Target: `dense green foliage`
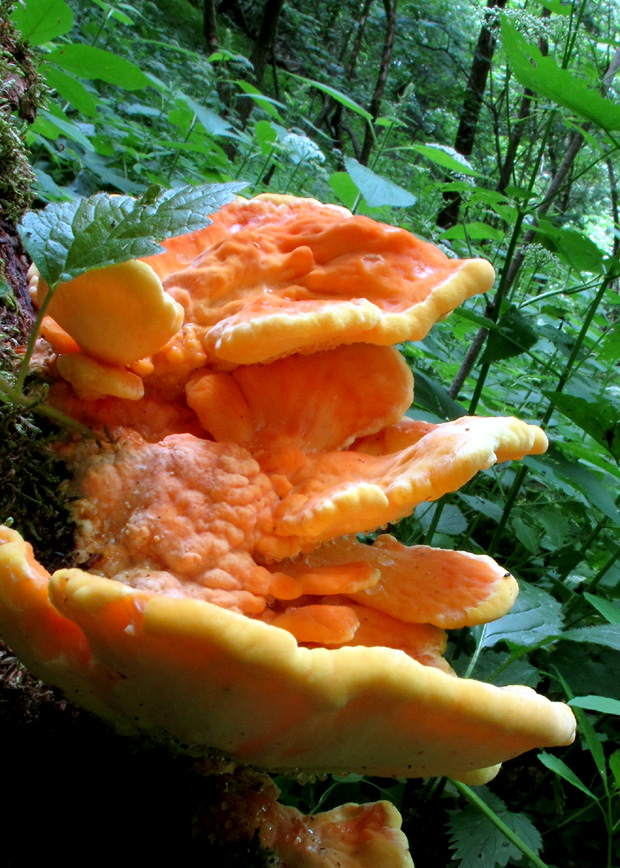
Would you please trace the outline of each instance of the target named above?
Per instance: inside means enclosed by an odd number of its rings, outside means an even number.
[[[482,0],[399,0],[393,51],[379,114],[372,104],[392,3],[371,3],[358,51],[356,40],[363,2],[284,2],[277,42],[259,84],[250,64],[264,3],[220,4],[217,51],[203,46],[202,11],[184,0],[133,3],[81,2],[79,27],[65,0],[30,0],[15,12],[16,24],[41,52],[40,68],[51,94],[26,136],[38,182],[39,204],[104,190],[136,195],[151,187],[242,180],[251,192],[273,191],[315,196],[403,226],[458,255],[489,257],[499,274],[494,296],[473,298],[419,344],[402,347],[417,380],[413,414],[435,421],[473,412],[514,415],[545,425],[552,445],[547,455],[483,472],[462,491],[419,510],[395,531],[402,540],[490,553],[519,578],[522,592],[512,613],[494,624],[461,632],[450,647],[451,662],[459,673],[501,684],[522,683],[572,702],[581,723],[577,744],[562,752],[528,756],[508,765],[496,781],[476,793],[448,782],[372,781],[353,776],[298,785],[283,780],[284,798],[306,810],[385,795],[400,807],[417,866],[592,865],[620,865],[620,751],[616,745],[620,731],[620,505],[619,262],[620,231],[616,177],[620,167],[620,107],[614,85],[620,10],[614,0],[514,0],[485,19]],[[474,148],[466,157],[454,150],[476,40],[484,22],[496,45],[475,127]],[[436,225],[440,210],[457,199],[457,222]],[[243,22],[226,16],[225,9],[242,10]],[[462,367],[465,350],[474,346],[470,366]],[[506,843],[506,827],[521,843]]]

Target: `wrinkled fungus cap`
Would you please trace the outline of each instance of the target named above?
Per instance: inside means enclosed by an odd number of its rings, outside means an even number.
[[[203,329],[205,346],[212,360],[235,364],[264,362],[297,352],[308,352],[356,342],[386,345],[424,337],[434,323],[472,295],[490,289],[495,273],[486,260],[451,260],[434,245],[419,240],[409,232],[349,213],[345,208],[284,195],[263,195],[251,200],[238,199],[213,216],[213,224],[201,231],[166,243],[169,253],[147,259],[161,276],[165,290],[185,308],[187,319]]]
[[[493,776],[499,763],[531,748],[567,744],[575,737],[572,710],[520,686],[500,687],[457,678],[445,658],[446,630],[485,623],[508,612],[517,594],[516,580],[487,556],[402,544],[385,533],[368,546],[354,537],[410,514],[418,504],[435,500],[496,463],[544,452],[548,443],[542,430],[513,418],[466,417],[437,425],[402,418],[412,399],[412,375],[392,343],[422,337],[433,323],[473,293],[489,289],[493,268],[483,260],[456,261],[406,232],[332,206],[288,196],[262,196],[223,207],[207,229],[166,242],[167,253],[127,267],[125,276],[137,275],[137,297],[148,300],[143,321],[165,314],[166,328],[144,345],[118,303],[131,286],[96,295],[129,349],[105,354],[85,338],[91,302],[79,287],[61,286],[51,308],[66,336],[47,325],[61,352],[56,368],[67,381],[49,392],[55,403],[96,428],[111,430],[114,442],[72,441],[61,450],[72,471],[71,504],[77,527],[75,568],[48,574],[19,534],[5,527],[0,532],[0,628],[13,649],[35,673],[125,731],[141,731],[271,770],[414,776],[448,775],[479,784]]]

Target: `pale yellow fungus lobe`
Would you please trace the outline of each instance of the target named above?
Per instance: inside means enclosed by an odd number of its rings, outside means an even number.
[[[47,312],[76,342],[83,351],[102,362],[114,365],[125,365],[157,352],[180,328],[183,321],[183,310],[163,289],[160,279],[148,264],[139,260],[130,260],[120,264],[92,270],[58,286],[47,308]],[[43,302],[49,287],[39,278],[37,293],[39,307]]]
[[[105,395],[136,401],[141,399],[144,395],[144,387],[142,379],[136,374],[124,368],[103,363],[78,352],[59,356],[57,360],[58,371],[63,378],[73,386],[77,395],[83,399],[90,400],[97,399]]]
[[[394,776],[458,775],[491,766],[536,746],[567,744],[574,738],[574,718],[568,706],[550,702],[526,687],[497,687],[456,677],[437,668],[422,665],[403,652],[384,647],[302,648],[289,632],[201,600],[162,596],[76,570],[60,570],[49,579],[40,568],[29,568],[23,543],[0,545],[1,625],[14,649],[34,672],[49,682],[63,684],[72,698],[123,728],[167,733],[186,744],[209,746],[243,761],[273,770],[342,771]],[[30,637],[31,626],[43,617],[49,623],[61,622],[51,635]],[[33,619],[31,601],[36,601],[38,615]]]

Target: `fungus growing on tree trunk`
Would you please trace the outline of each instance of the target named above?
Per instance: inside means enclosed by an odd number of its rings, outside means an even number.
[[[575,736],[572,711],[523,687],[498,687],[456,677],[444,657],[447,629],[486,623],[508,612],[518,592],[515,579],[488,557],[401,544],[385,533],[368,546],[355,538],[408,515],[418,506],[459,488],[480,470],[547,449],[543,431],[513,418],[464,417],[441,425],[402,419],[412,400],[412,375],[393,344],[423,337],[435,321],[493,281],[492,267],[482,260],[456,261],[406,232],[319,202],[284,196],[262,196],[225,205],[207,228],[165,242],[166,254],[107,269],[83,277],[59,289],[48,311],[59,320],[45,332],[60,353],[49,401],[99,431],[111,431],[111,443],[74,439],[61,449],[72,471],[73,511],[77,526],[75,567],[49,575],[17,533],[5,527],[0,538],[0,627],[11,647],[35,673],[125,731],[142,731],[273,771],[342,772],[404,777],[446,775],[479,782],[493,775],[497,764],[533,747],[569,744]],[[131,296],[131,275],[138,277],[137,297],[145,300],[146,342],[126,326],[123,298]],[[97,305],[107,307],[106,331],[117,328],[122,340],[113,344],[97,331]]]

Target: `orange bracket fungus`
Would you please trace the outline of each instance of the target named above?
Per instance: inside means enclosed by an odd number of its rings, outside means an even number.
[[[166,253],[91,273],[58,288],[43,333],[58,351],[49,401],[112,440],[74,438],[61,448],[72,473],[70,495],[77,528],[75,566],[49,575],[17,532],[5,527],[0,536],[0,629],[13,650],[35,673],[122,730],[144,732],[272,771],[339,772],[411,777],[447,775],[476,783],[490,778],[500,763],[531,748],[569,744],[575,736],[572,710],[521,686],[499,687],[456,677],[444,657],[446,630],[485,623],[509,612],[517,593],[516,581],[489,557],[402,544],[386,533],[367,546],[356,539],[463,485],[481,469],[546,450],[544,432],[513,418],[466,417],[438,425],[403,418],[412,400],[412,374],[393,344],[422,338],[434,323],[475,293],[489,290],[494,272],[485,260],[456,261],[406,232],[310,199],[271,195],[235,201],[221,209],[207,228],[164,242]]]

